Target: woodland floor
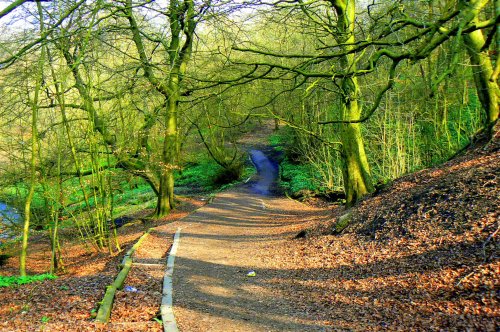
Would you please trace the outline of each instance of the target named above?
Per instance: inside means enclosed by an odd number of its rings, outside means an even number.
[[[59,275],[58,279],[25,285],[13,288],[0,288],[0,331],[162,331],[162,326],[154,319],[158,316],[161,297],[163,275],[166,265],[166,256],[176,229],[171,227],[172,222],[181,219],[197,208],[203,206],[206,202],[199,199],[181,199],[178,209],[166,217],[149,224],[134,222],[118,229],[118,237],[123,251],[119,254],[111,256],[107,253],[97,253],[91,248],[74,239],[75,235],[61,231],[62,251],[66,273]],[[92,317],[104,295],[107,285],[111,284],[119,271],[119,265],[125,252],[151,227],[155,228],[134,255],[134,264],[124,285],[136,288],[138,292],[117,291],[110,323],[105,326],[95,323]],[[31,237],[27,264],[28,274],[46,273],[49,269],[50,253],[50,245],[46,234],[36,234]],[[0,275],[16,275],[18,271],[18,257],[11,257],[6,264],[0,267]],[[146,215],[152,211],[145,211],[141,214]]]
[[[135,266],[125,284],[137,288],[137,292],[119,292],[112,316],[112,323],[102,327],[92,322],[91,313],[103,296],[105,287],[115,277],[121,256],[110,257],[106,254],[95,254],[80,245],[67,243],[64,247],[68,273],[55,280],[14,288],[2,288],[0,294],[0,331],[50,331],[159,331],[162,327],[154,320],[159,310],[163,258],[177,227],[182,227],[181,240],[174,271],[174,311],[181,331],[498,331],[500,326],[500,269],[498,232],[500,223],[499,204],[500,147],[497,141],[485,147],[478,147],[444,165],[403,177],[352,209],[354,224],[341,235],[328,235],[336,218],[346,212],[340,207],[314,208],[285,198],[256,196],[241,187],[219,194],[214,202],[181,219],[202,202],[193,200],[186,202],[184,210],[170,215],[168,219],[173,222],[157,227],[138,255],[145,262],[161,265]],[[34,236],[29,263],[29,273],[47,272],[48,245],[42,236]],[[123,227],[122,241],[126,250],[143,233],[145,226]],[[17,274],[17,259],[11,258],[0,270],[1,275]],[[296,239],[295,235],[306,229],[306,236]],[[253,269],[255,277],[246,276]]]

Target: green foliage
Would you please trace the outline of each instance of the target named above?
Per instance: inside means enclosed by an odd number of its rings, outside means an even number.
[[[236,163],[227,168],[223,168],[210,158],[204,157],[199,157],[197,161],[188,163],[184,169],[175,173],[176,180],[175,181],[176,187],[187,187],[191,189],[204,191],[205,192],[219,189],[237,181],[243,177],[248,176],[254,171],[253,168],[246,167],[241,163]]]
[[[299,159],[298,154],[296,149],[299,143],[298,133],[291,128],[287,127],[283,127],[276,132],[270,136],[268,138],[269,145],[273,147],[275,151],[282,152],[290,159],[294,161]]]
[[[204,158],[195,163],[190,163],[181,171],[176,172],[175,176],[176,186],[181,187],[198,187],[204,190],[208,191],[214,189],[214,180],[217,175],[219,170],[221,167],[211,160],[206,158]]]
[[[274,135],[269,136],[268,140],[270,145],[273,146],[276,151],[283,151],[284,149],[283,147],[286,143],[286,139],[284,135],[279,133],[272,134]]]
[[[281,186],[293,195],[295,195],[302,191],[317,192],[323,191],[324,188],[322,187],[317,175],[313,169],[310,165],[292,163],[286,158],[281,164]]]
[[[17,208],[21,211],[24,204],[24,201],[28,193],[27,183],[22,182],[18,182],[18,183],[11,185],[3,187],[0,192],[0,200],[7,203],[12,206]],[[41,185],[36,185],[35,191],[33,199],[31,205],[33,209],[42,208],[45,203],[43,196],[43,190]]]
[[[0,276],[0,287],[9,287],[26,284],[36,282],[47,280],[52,280],[58,278],[54,275],[50,274],[40,274],[42,275],[24,276]]]
[[[115,199],[115,204],[129,204],[136,205],[141,204],[155,198],[154,192],[152,190],[149,185],[143,184],[131,189],[129,188],[125,189],[122,193],[115,194],[114,201]]]
[[[318,170],[311,164],[301,160],[300,155],[297,150],[297,144],[293,143],[298,141],[297,134],[289,128],[284,128],[269,137],[269,143],[278,151],[283,151],[285,156],[280,163],[280,184],[283,189],[293,196],[306,193],[308,194],[325,192],[329,191],[326,184],[322,181]]]

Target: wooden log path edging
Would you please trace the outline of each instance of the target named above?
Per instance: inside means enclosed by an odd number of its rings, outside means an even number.
[[[124,266],[126,261],[128,258],[132,258],[132,256],[134,253],[140,246],[144,240],[148,237],[150,233],[154,228],[149,228],[139,239],[127,252],[124,257],[122,261],[122,265]]]
[[[173,303],[172,292],[173,290],[172,279],[175,259],[177,250],[179,245],[180,239],[181,228],[178,228],[174,236],[174,240],[170,251],[168,256],[166,269],[163,283],[162,302],[160,307],[160,311],[164,328],[164,332],[178,332],[178,329],[173,311]]]
[[[122,268],[113,283],[107,287],[106,292],[100,305],[96,318],[96,322],[106,323],[109,321],[112,307],[115,295],[117,290],[122,288],[125,280],[132,266],[133,262],[132,256],[142,243],[149,235],[153,228],[151,228],[146,231],[132,247],[132,248],[128,250],[120,264]]]

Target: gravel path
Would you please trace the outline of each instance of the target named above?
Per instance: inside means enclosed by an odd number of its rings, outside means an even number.
[[[178,223],[183,228],[173,276],[174,284],[174,311],[180,331],[322,331],[327,328],[319,322],[311,319],[292,302],[272,286],[280,277],[280,271],[266,254],[269,248],[294,236],[297,229],[301,229],[317,215],[318,211],[286,198],[272,198],[258,195],[244,189],[240,189],[219,194],[212,204],[205,206]],[[252,277],[247,275],[251,271],[255,271],[256,276]]]

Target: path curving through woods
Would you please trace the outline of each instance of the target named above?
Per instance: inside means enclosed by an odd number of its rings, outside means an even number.
[[[287,271],[277,267],[276,262],[266,256],[267,248],[296,235],[293,226],[301,227],[316,216],[316,211],[301,204],[284,198],[275,198],[258,195],[246,188],[221,193],[213,202],[179,222],[183,230],[176,258],[173,276],[173,310],[180,331],[321,331],[325,329],[324,325],[314,320],[278,291],[273,285],[286,279]],[[254,270],[257,276],[251,277],[246,274]]]
[[[280,292],[276,285],[287,280],[287,271],[279,268],[276,261],[266,256],[269,248],[281,242],[290,240],[306,224],[317,218],[324,217],[324,212],[283,197],[274,197],[270,195],[278,177],[278,165],[259,150],[250,150],[249,155],[257,170],[257,175],[247,185],[218,194],[212,203],[203,207],[177,223],[177,227],[182,227],[182,235],[177,253],[173,275],[173,310],[179,331],[324,331],[326,326],[312,318]],[[255,276],[248,275],[254,270]]]
[[[173,310],[179,331],[323,331],[328,328],[326,323],[304,311],[302,306],[282,292],[282,286],[289,282],[291,270],[280,266],[280,262],[269,256],[270,249],[281,244],[285,244],[301,230],[319,220],[325,220],[329,215],[329,211],[311,207],[278,195],[277,184],[280,170],[275,158],[278,153],[268,147],[268,138],[274,131],[273,123],[262,123],[261,130],[244,135],[239,141],[240,146],[246,151],[257,172],[247,184],[218,194],[212,203],[205,206],[171,226],[183,228],[176,257],[173,275]],[[256,272],[254,277],[247,275],[252,271]]]

